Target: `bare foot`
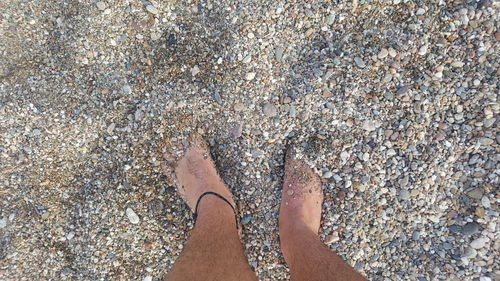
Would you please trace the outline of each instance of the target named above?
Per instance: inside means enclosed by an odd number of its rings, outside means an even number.
[[[321,182],[317,174],[301,159],[296,159],[296,151],[291,147],[286,153],[285,166],[285,173],[279,217],[279,224],[281,247],[286,260],[287,258],[287,243],[300,232],[304,231],[313,233],[317,236],[320,225],[323,197],[321,186]]]
[[[209,191],[217,193],[225,198],[235,207],[235,204],[231,193],[228,188],[220,177],[212,160],[208,146],[204,140],[198,136],[194,136],[189,139],[189,146],[180,159],[176,159],[176,153],[173,147],[165,149],[164,156],[166,163],[163,167],[164,172],[168,179],[172,180],[178,191],[181,196],[194,213],[197,201],[201,194]],[[226,204],[221,200],[222,204]]]

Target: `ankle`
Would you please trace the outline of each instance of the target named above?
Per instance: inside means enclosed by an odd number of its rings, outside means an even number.
[[[300,220],[296,220],[292,223],[285,224],[280,222],[279,231],[280,240],[281,248],[285,258],[292,256],[295,251],[298,247],[304,243],[315,241],[320,241],[319,236],[316,231],[312,230],[306,223]]]
[[[212,194],[208,194],[203,197],[200,201],[198,206],[196,223],[195,225],[195,229],[217,228],[221,230],[232,229],[236,229],[235,215],[233,210],[228,203]]]

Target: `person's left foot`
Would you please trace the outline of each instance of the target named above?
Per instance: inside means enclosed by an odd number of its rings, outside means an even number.
[[[181,196],[194,213],[198,198],[205,192],[212,191],[222,196],[226,199],[235,207],[231,192],[220,177],[212,160],[208,146],[204,140],[198,136],[194,136],[190,138],[190,146],[181,158],[177,161],[169,166],[164,166],[164,172],[167,177],[171,177],[173,172],[174,183]],[[172,161],[172,155],[163,155],[166,160]]]

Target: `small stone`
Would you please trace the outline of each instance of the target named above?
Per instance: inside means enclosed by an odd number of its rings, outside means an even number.
[[[297,111],[295,106],[290,106],[289,111],[289,113],[290,117],[295,118],[297,115]]]
[[[415,241],[419,241],[420,239],[420,232],[416,230],[417,231],[414,231],[412,235],[412,239]]]
[[[265,116],[269,117],[273,117],[277,115],[277,110],[276,106],[272,103],[266,103],[263,107],[263,112]]]
[[[354,60],[357,66],[361,68],[365,68],[366,66],[365,62],[363,61],[361,57],[355,57]]]
[[[392,49],[394,48],[389,48],[388,52],[389,50],[389,55],[393,58],[397,56],[397,54],[396,50]]]
[[[282,62],[283,60],[283,55],[284,51],[283,48],[279,47],[278,46],[275,50],[275,57],[278,62]]]
[[[428,45],[426,44],[422,46],[421,47],[418,52],[420,56],[421,54],[422,56],[426,54],[428,49]]]
[[[162,201],[158,199],[154,199],[150,201],[149,201],[147,205],[148,205],[148,210],[149,212],[154,214],[159,213],[162,211],[164,206]]]
[[[5,228],[7,224],[7,221],[3,218],[1,218],[0,221],[0,228]]]
[[[479,139],[479,142],[481,145],[488,146],[494,143],[494,140],[490,138],[484,137],[483,137]]]
[[[287,193],[290,197],[291,196],[294,194],[294,190],[291,188],[290,187],[287,191]]]
[[[418,16],[426,14],[425,13],[425,9],[421,8],[419,8],[418,10],[417,8],[416,15]]]
[[[247,64],[251,62],[252,58],[252,57],[251,55],[247,55],[242,61],[243,63]]]
[[[479,281],[491,281],[493,280],[489,277],[485,276],[481,276],[480,278],[479,276]]]
[[[410,193],[409,191],[405,189],[401,189],[399,193],[398,198],[401,200],[408,200],[406,199],[410,198]]]
[[[249,81],[254,79],[256,75],[256,73],[254,72],[250,72],[246,74],[245,79]]]
[[[152,5],[147,5],[146,8],[147,11],[151,13],[156,15],[157,13],[158,15],[158,11],[157,8]]]
[[[152,281],[152,277],[151,276],[147,276],[142,280],[145,281]]]
[[[327,172],[323,173],[322,177],[326,179],[331,178],[333,175],[334,174],[330,171],[325,171]]]
[[[197,66],[195,66],[191,68],[191,73],[193,77],[197,75],[200,71],[199,67]]]
[[[476,239],[471,242],[470,247],[477,250],[483,248],[489,240],[489,239],[485,237],[481,237]]]
[[[477,255],[477,251],[474,249],[470,247],[466,247],[468,248],[465,248],[464,252],[461,257],[466,258],[472,259],[476,257]]]
[[[97,8],[102,11],[106,9],[107,6],[105,2],[100,1],[96,3]]]
[[[477,223],[473,222],[470,222],[466,224],[462,227],[462,233],[467,236],[471,236],[479,232],[479,226]]]
[[[116,125],[115,123],[111,123],[107,128],[106,130],[108,134],[112,134],[116,126]]]
[[[494,118],[488,118],[490,119],[485,119],[483,122],[484,127],[488,128],[492,126],[495,123],[496,119]]]
[[[344,161],[346,161],[348,159],[350,155],[347,151],[343,151],[342,153],[341,151],[340,158]]]
[[[376,129],[376,122],[372,120],[365,120],[362,125],[362,128],[367,131],[372,132],[370,131],[375,131]]]
[[[461,231],[461,227],[457,225],[452,225],[448,227],[449,230],[454,233],[459,233]]]
[[[242,218],[240,222],[242,225],[246,225],[250,223],[252,219],[252,215],[250,214],[245,214]]]
[[[483,196],[481,200],[481,204],[484,208],[488,209],[491,208],[491,202],[490,202],[488,197],[487,196]]]
[[[244,110],[245,107],[243,103],[239,102],[236,102],[233,107],[233,108],[236,112],[240,112]]]
[[[391,148],[392,149],[388,149],[386,153],[387,157],[391,157],[397,154],[395,150]]]
[[[389,52],[386,48],[382,48],[377,57],[380,59],[386,58],[389,54]]]
[[[477,188],[472,190],[468,192],[467,191],[467,196],[471,198],[479,200],[483,197],[484,192],[481,188]]]
[[[309,28],[305,33],[305,37],[309,37],[313,34],[314,30],[313,28]]]
[[[242,125],[241,123],[237,125],[231,129],[231,134],[232,132],[233,137],[237,138],[241,137],[242,133]]]
[[[126,209],[126,214],[130,222],[130,223],[134,224],[138,224],[139,222],[139,218],[137,214],[135,213],[133,209],[129,208]]]
[[[325,242],[326,245],[331,244],[339,241],[340,240],[339,235],[337,231],[334,232],[326,237]]]
[[[456,61],[452,63],[451,62],[451,66],[456,68],[460,68],[464,66],[464,63],[460,61]]]

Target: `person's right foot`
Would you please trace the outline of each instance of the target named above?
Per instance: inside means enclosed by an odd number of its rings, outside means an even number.
[[[285,174],[279,216],[279,226],[281,246],[286,261],[288,256],[287,243],[292,240],[294,236],[301,234],[305,231],[317,235],[320,226],[323,195],[321,188],[321,181],[318,175],[306,164],[304,160],[296,159],[296,151],[291,147],[286,153],[285,164]]]

